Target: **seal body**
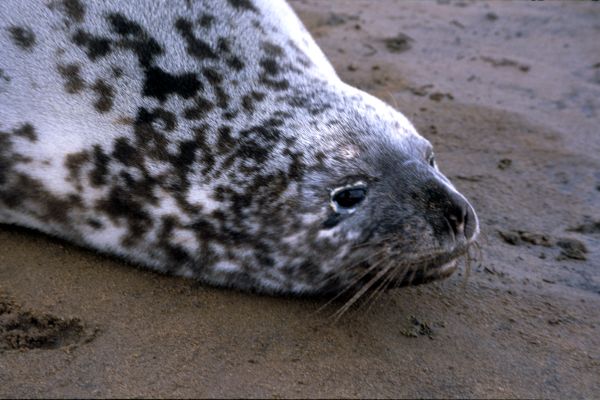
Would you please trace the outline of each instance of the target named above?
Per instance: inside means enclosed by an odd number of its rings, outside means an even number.
[[[163,272],[192,277],[218,285],[269,292],[316,293],[363,285],[367,277],[385,278],[398,284],[431,280],[451,274],[454,261],[476,237],[479,223],[472,208],[435,166],[430,145],[399,112],[369,95],[343,83],[290,8],[281,0],[116,1],[53,0],[47,1],[4,0],[0,5],[0,222],[30,227]]]

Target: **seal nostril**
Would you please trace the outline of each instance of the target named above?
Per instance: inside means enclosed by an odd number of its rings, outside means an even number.
[[[447,209],[445,217],[451,227],[456,239],[464,237],[469,238],[467,234],[467,230],[473,230],[468,227],[469,219],[469,212],[470,206],[461,198],[457,196],[451,196],[451,205]]]
[[[468,202],[461,198],[453,198],[454,204],[448,209],[445,217],[449,224],[454,234],[456,239],[463,239],[470,240],[474,237],[478,227],[478,223],[473,209]]]

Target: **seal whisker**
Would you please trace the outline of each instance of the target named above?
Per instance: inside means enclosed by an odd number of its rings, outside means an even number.
[[[476,240],[471,242],[468,249],[470,251],[473,247],[476,251],[474,258],[474,259],[478,264],[482,264],[483,260],[483,253],[480,245],[478,241],[477,242]]]
[[[370,266],[366,270],[362,272],[362,274],[356,277],[351,281],[340,291],[332,298],[325,303],[324,305],[317,309],[316,314],[322,311],[345,293],[350,290],[359,282],[371,272],[380,265],[380,262],[376,262]],[[354,265],[356,266],[365,261],[362,261]]]
[[[380,288],[377,294],[377,288],[375,292],[377,295],[371,295],[369,299],[368,299],[366,303],[371,303],[367,307],[365,312],[368,313],[371,308],[377,301],[380,297],[394,281],[396,281],[398,277],[402,274],[402,281],[408,272],[408,268],[392,268],[389,273],[383,284],[379,286]]]
[[[328,307],[327,306],[331,303],[344,294],[371,272],[376,268],[377,268],[377,264],[370,263],[369,267],[358,275],[354,276],[351,280],[347,282],[344,286],[334,297],[330,299],[321,307],[316,311],[320,313],[321,309]],[[375,258],[385,254],[385,250],[381,250],[361,259],[348,266],[344,267],[345,271],[347,272],[360,267],[361,264],[366,263]],[[320,281],[321,284],[328,282],[332,280],[339,279],[338,275],[332,275]]]
[[[479,264],[475,267],[479,267],[481,264],[482,253],[479,244],[475,241],[469,244],[467,251],[462,255],[465,260],[465,276],[463,282],[463,289],[466,288],[466,285],[471,273],[472,269],[473,262]],[[475,254],[472,254],[472,249],[475,249]]]
[[[389,284],[393,281],[393,277],[397,275],[398,270],[390,266],[388,269],[388,273],[372,291],[368,298],[366,298],[358,308],[360,310],[367,306],[367,313],[371,307],[375,302],[385,290]]]
[[[377,298],[384,292],[386,288],[402,274],[402,280],[406,279],[410,272],[410,277],[408,280],[408,285],[414,281],[417,272],[414,268],[411,272],[410,266],[418,266],[427,262],[435,259],[440,255],[445,253],[439,251],[435,252],[432,250],[427,255],[417,257],[399,262],[390,261],[388,265],[384,268],[390,272],[380,283],[374,290],[365,303],[366,304],[370,303],[372,305]],[[372,265],[366,270],[359,275],[352,279],[341,292],[316,311],[320,312],[338,298],[356,285],[366,276],[376,268],[381,265],[381,261]],[[381,249],[370,257],[360,260],[346,269],[351,269],[375,257],[385,253],[388,249]],[[366,290],[373,284],[372,282]]]
[[[334,322],[337,322],[359,298],[374,284],[386,274],[389,270],[390,266],[388,266],[380,271],[370,280],[355,293],[352,298],[345,303],[332,317],[334,318]]]

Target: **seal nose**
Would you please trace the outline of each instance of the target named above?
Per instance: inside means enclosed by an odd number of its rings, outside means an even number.
[[[477,223],[473,208],[471,206],[463,197],[456,193],[450,192],[448,194],[449,200],[447,208],[446,208],[444,217],[448,222],[454,234],[457,239],[463,236],[469,241],[474,235],[477,227]]]

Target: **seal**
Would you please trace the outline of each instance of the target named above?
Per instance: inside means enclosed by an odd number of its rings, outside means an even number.
[[[338,293],[349,288],[362,290],[384,284],[392,286],[420,283],[450,275],[478,233],[478,221],[472,206],[437,168],[431,146],[401,113],[374,97],[343,83],[288,4],[278,0],[106,1],[63,0],[39,1],[4,0],[0,5],[0,222],[33,228],[161,272],[195,278],[210,284],[269,293]]]

